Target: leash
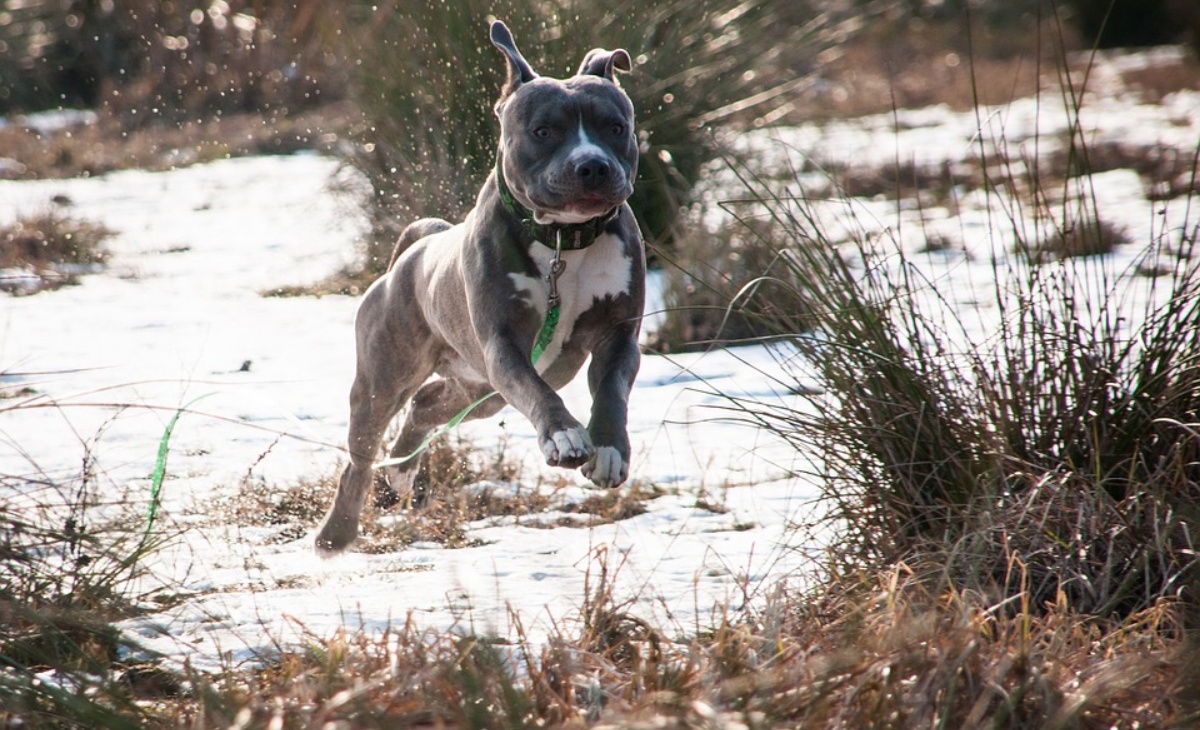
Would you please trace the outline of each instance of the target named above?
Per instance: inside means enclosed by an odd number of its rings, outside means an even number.
[[[557,288],[557,281],[566,268],[566,262],[562,260],[563,234],[561,229],[557,231],[555,250],[546,279],[549,287],[547,312],[542,325],[535,340],[530,357],[531,364],[536,365],[554,337],[560,318],[560,298]],[[415,450],[405,456],[388,458],[373,465],[374,469],[403,464],[411,460],[427,450],[433,441],[459,425],[471,412],[485,401],[499,393],[493,390],[470,404],[456,414],[445,424],[428,435]]]

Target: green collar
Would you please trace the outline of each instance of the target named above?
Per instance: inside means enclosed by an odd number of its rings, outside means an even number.
[[[528,234],[531,239],[554,249],[561,239],[561,250],[579,250],[587,248],[604,232],[608,224],[617,214],[618,208],[609,213],[579,224],[541,224],[536,222],[532,212],[518,202],[506,184],[499,165],[496,166],[495,175],[501,201],[505,210],[518,219],[522,229]]]

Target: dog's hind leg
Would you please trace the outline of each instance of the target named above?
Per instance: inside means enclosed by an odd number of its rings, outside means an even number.
[[[405,388],[403,383],[383,383],[360,372],[356,377],[351,390],[351,413],[348,442],[350,462],[341,474],[334,501],[319,530],[316,540],[317,551],[323,555],[332,555],[344,549],[357,538],[361,513],[374,476],[374,463],[387,425],[412,393],[413,387]]]
[[[413,398],[402,428],[390,452],[391,459],[414,455],[402,464],[386,467],[393,502],[406,501],[412,496],[414,483],[423,454],[413,454],[435,429],[447,423],[471,404],[491,392],[490,386],[483,384],[467,384],[455,379],[437,379],[424,384]],[[506,404],[499,395],[494,395],[473,408],[465,419],[485,418],[495,414]]]

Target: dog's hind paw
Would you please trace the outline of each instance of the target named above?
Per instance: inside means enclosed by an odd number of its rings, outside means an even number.
[[[619,486],[627,479],[629,466],[618,449],[610,446],[602,446],[597,448],[594,456],[581,469],[582,474],[589,479],[597,486],[603,488],[613,488]]]
[[[591,458],[595,451],[589,433],[581,426],[575,426],[570,428],[552,433],[550,437],[542,441],[541,447],[548,465],[569,468],[575,468],[584,464]]]
[[[358,520],[334,519],[328,516],[319,530],[314,543],[315,551],[320,558],[329,558],[337,555],[344,551],[358,536]]]
[[[354,537],[339,536],[331,536],[322,534],[317,537],[314,542],[314,549],[319,558],[326,559],[331,558],[340,554],[354,541]]]

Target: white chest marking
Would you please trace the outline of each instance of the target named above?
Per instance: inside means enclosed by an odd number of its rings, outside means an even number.
[[[596,303],[630,290],[631,259],[625,255],[625,245],[623,239],[611,234],[603,234],[588,248],[577,251],[562,251],[562,260],[567,266],[556,283],[560,299],[560,320],[554,336],[537,365],[537,371],[542,372],[554,362],[573,330],[576,320]],[[539,278],[510,272],[509,276],[520,296],[536,308],[540,316],[544,317],[548,307],[548,287],[546,279],[554,253],[553,249],[543,245],[534,245],[530,252],[541,274]]]

